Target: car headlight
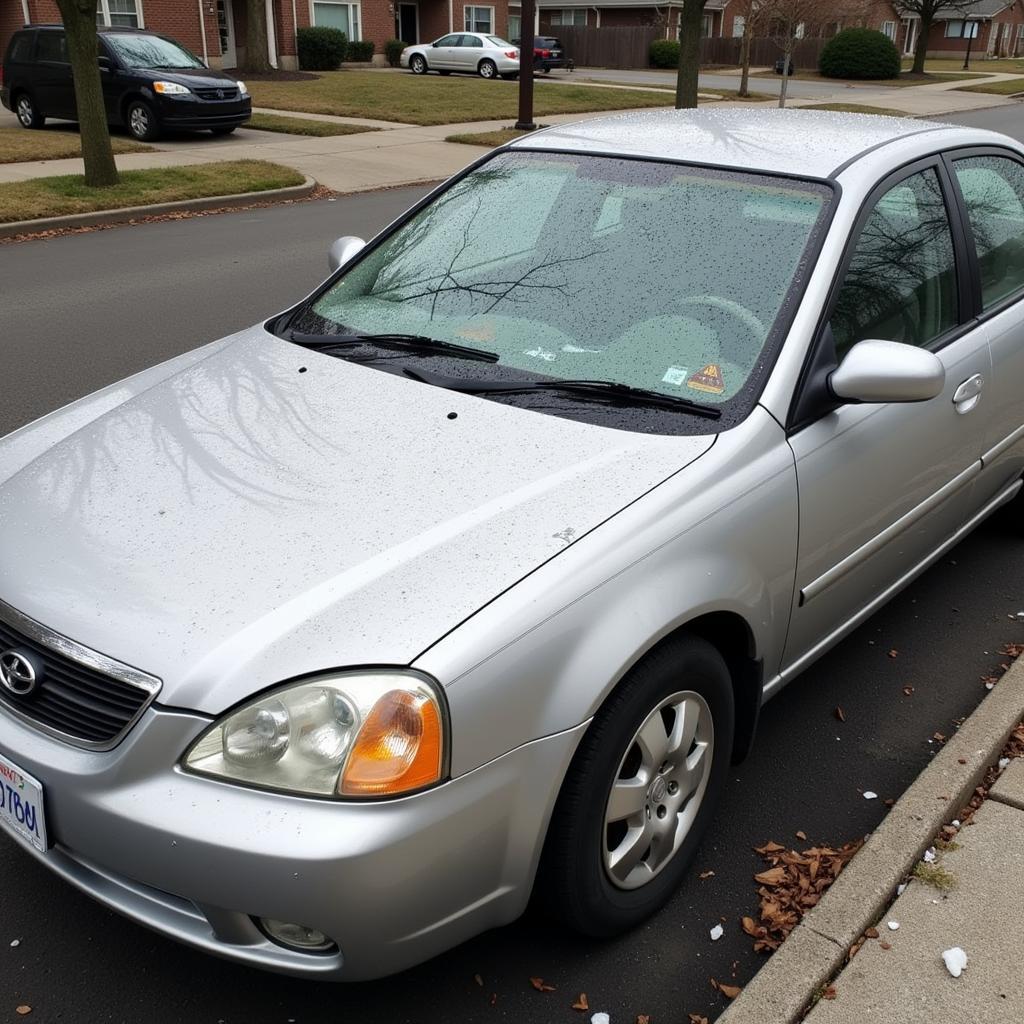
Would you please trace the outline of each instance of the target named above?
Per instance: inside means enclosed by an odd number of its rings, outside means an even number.
[[[245,83],[242,81],[237,81],[236,85],[239,91],[240,96],[244,97],[248,95],[248,90]]]
[[[175,96],[187,95],[191,92],[187,87],[173,82],[156,81],[153,84],[154,91],[159,94]]]
[[[254,786],[300,794],[341,798],[385,797],[411,792],[441,781],[446,765],[445,713],[440,689],[421,675],[395,669],[332,674],[280,687],[224,716],[202,735],[182,758],[185,770]]]

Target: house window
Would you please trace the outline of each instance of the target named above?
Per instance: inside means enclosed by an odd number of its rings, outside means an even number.
[[[143,28],[141,6],[141,0],[97,0],[97,23],[106,26],[130,27]]]
[[[486,35],[494,33],[494,7],[468,6],[464,10],[464,26],[465,30]]]
[[[587,22],[587,9],[564,9],[562,10],[552,10],[550,24],[553,26],[557,25],[562,26],[586,26]]]
[[[702,38],[708,38],[712,36],[713,30],[713,15],[709,14],[702,15],[701,34]],[[680,24],[679,32],[681,33],[681,26]]]
[[[361,40],[361,17],[360,4],[356,3],[338,2],[334,0],[316,0],[313,4],[313,25],[335,28],[345,33],[347,39],[357,41]]]
[[[896,23],[893,21],[883,21],[881,32],[894,42],[896,38]]]
[[[978,33],[979,23],[975,21],[954,20],[946,22],[945,33],[945,38],[978,38]]]
[[[514,15],[510,13],[508,19],[508,32],[510,40],[521,40],[521,14]]]
[[[734,16],[733,25],[733,38],[742,38],[744,34],[746,18],[740,15]]]

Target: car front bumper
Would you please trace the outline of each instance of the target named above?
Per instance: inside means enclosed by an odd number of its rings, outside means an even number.
[[[113,909],[168,936],[223,957],[284,973],[330,980],[363,980],[393,973],[420,962],[484,930],[514,920],[526,907],[548,819],[562,778],[585,726],[530,743],[439,787],[405,798],[363,804],[291,797],[188,775],[175,766],[183,751],[210,723],[206,717],[153,707],[116,749],[101,753],[69,747],[0,712],[0,753],[42,783],[50,849],[41,854],[19,838],[15,841],[59,875]],[[327,954],[298,952],[270,941],[256,924],[259,917],[288,921],[319,929],[336,942],[337,950]]]
[[[245,98],[220,102],[210,101],[189,97],[157,97],[156,107],[160,123],[165,129],[200,130],[227,127],[236,127],[251,119],[251,98],[247,96]]]

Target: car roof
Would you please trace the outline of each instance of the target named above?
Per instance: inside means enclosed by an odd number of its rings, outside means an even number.
[[[143,29],[129,26],[97,26],[97,33],[102,34],[116,34],[120,33],[150,35],[160,35],[158,33]],[[33,23],[22,26],[18,31],[43,30],[64,30],[64,25],[60,23]]]
[[[884,116],[790,109],[727,108],[719,110],[652,110],[631,112],[556,126],[515,141],[510,148],[555,150],[643,157],[773,173],[804,178],[830,179],[859,158],[890,143],[931,132],[976,136],[977,132],[927,121]]]

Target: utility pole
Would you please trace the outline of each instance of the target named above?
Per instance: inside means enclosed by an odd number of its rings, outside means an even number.
[[[515,128],[520,130],[535,131],[533,104],[533,73],[535,38],[535,22],[536,0],[522,0],[521,13],[520,65],[519,80],[519,113]]]

